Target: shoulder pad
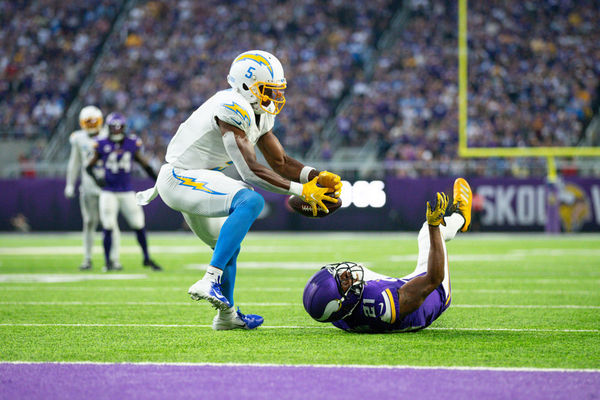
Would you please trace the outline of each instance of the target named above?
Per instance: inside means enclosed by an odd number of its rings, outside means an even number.
[[[245,104],[234,100],[220,103],[215,114],[218,119],[222,121],[237,127],[244,131],[248,131],[251,123],[250,116],[252,111],[245,107]]]

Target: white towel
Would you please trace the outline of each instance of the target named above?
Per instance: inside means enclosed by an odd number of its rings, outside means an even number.
[[[155,186],[149,189],[143,191],[137,192],[136,193],[136,201],[138,205],[144,206],[148,204],[157,197],[158,193],[158,191],[155,184]]]

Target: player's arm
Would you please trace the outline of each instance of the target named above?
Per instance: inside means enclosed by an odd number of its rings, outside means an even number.
[[[427,218],[430,242],[430,248],[428,258],[428,265],[426,274],[412,279],[404,285],[398,290],[399,296],[399,311],[401,317],[418,309],[429,295],[441,284],[444,278],[445,255],[439,224],[444,223],[443,219],[447,205],[448,200],[446,195],[442,193],[438,193],[435,207],[432,211],[430,204],[427,202]]]
[[[301,195],[302,191],[302,185],[296,182],[293,182],[275,173],[270,169],[258,162],[253,144],[248,139],[244,131],[236,127],[217,118],[217,122],[221,131],[226,150],[243,180],[266,190],[278,193]]]
[[[327,171],[319,171],[314,168],[305,165],[288,155],[275,135],[271,130],[260,137],[257,144],[267,162],[276,173],[289,180],[304,183],[308,182],[316,178],[319,185],[329,188],[336,198],[340,196],[342,187],[341,178],[337,175]]]
[[[65,190],[64,191],[65,197],[70,198],[74,197],[74,190],[76,181],[78,177],[82,162],[81,157],[81,152],[77,148],[76,144],[74,140],[74,136],[71,136],[71,149],[68,163],[67,167],[66,182]]]
[[[101,179],[97,178],[93,171],[94,166],[95,166],[100,158],[100,154],[96,149],[93,156],[88,163],[85,169],[87,174],[94,180],[99,187],[104,187],[105,183],[103,179]]]
[[[328,189],[317,185],[317,178],[303,184],[289,180],[279,175],[257,161],[254,146],[248,139],[244,131],[217,118],[216,120],[223,136],[223,141],[225,149],[244,181],[261,188],[276,193],[297,195],[301,197],[313,207],[313,215],[317,215],[317,206],[328,212],[328,208],[324,205],[323,200],[334,202],[338,200],[326,195]]]
[[[139,150],[134,153],[134,159],[145,171],[148,175],[149,176],[155,181],[157,180],[157,175],[153,168],[150,165],[147,159],[141,155],[141,153]]]

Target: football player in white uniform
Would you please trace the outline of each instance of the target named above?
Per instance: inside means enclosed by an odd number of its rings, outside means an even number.
[[[80,195],[79,200],[83,223],[83,237],[84,257],[83,262],[79,268],[84,271],[92,268],[92,250],[94,237],[99,221],[99,198],[101,190],[91,177],[84,170],[94,153],[94,145],[96,140],[107,136],[107,131],[103,124],[103,114],[99,108],[89,105],[81,109],[79,116],[79,122],[81,129],[73,132],[70,137],[71,150],[67,168],[66,183],[64,191],[65,197],[69,199],[75,197],[75,184],[81,172],[81,182],[79,188]],[[118,246],[113,246],[110,257],[113,263],[119,266],[119,251]],[[101,179],[104,170],[100,164],[93,172]],[[118,244],[120,233],[118,227],[113,232],[113,241]]]
[[[236,262],[242,241],[264,206],[264,198],[253,190],[253,185],[275,193],[300,196],[312,206],[315,216],[318,208],[327,209],[322,200],[336,202],[341,192],[341,180],[338,175],[325,171],[320,172],[288,156],[273,131],[275,117],[285,104],[284,90],[287,84],[282,66],[276,57],[266,51],[252,50],[241,54],[234,59],[227,79],[231,88],[216,93],[197,109],[180,127],[168,146],[166,156],[167,163],[161,167],[155,187],[137,194],[139,204],[146,204],[159,194],[166,204],[173,209],[181,212],[193,232],[215,251],[203,278],[190,287],[188,292],[194,300],[206,299],[219,309],[212,326],[214,330],[253,329],[262,324],[263,318],[257,315],[246,315],[234,310],[233,294],[236,274]],[[242,180],[231,179],[220,171],[233,164]],[[271,169],[258,162],[256,157],[255,146],[259,148]]]

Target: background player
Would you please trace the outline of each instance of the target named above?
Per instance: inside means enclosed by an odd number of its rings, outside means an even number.
[[[312,205],[314,215],[319,207],[327,210],[322,200],[336,202],[341,192],[341,177],[326,171],[319,172],[288,156],[273,131],[276,116],[285,104],[284,92],[286,81],[281,63],[276,57],[266,51],[254,50],[240,54],[233,62],[227,79],[231,89],[219,91],[198,108],[180,127],[168,146],[166,156],[167,163],[160,169],[156,187],[138,194],[139,204],[147,204],[159,193],[164,202],[173,209],[181,212],[193,232],[215,251],[203,278],[190,287],[189,292],[193,299],[207,299],[219,310],[213,321],[213,330],[225,330],[238,328],[251,329],[262,324],[263,318],[256,315],[245,315],[233,309],[234,301],[233,296],[236,272],[236,262],[242,241],[264,206],[264,198],[252,189],[252,185],[275,193],[300,195]],[[242,181],[225,176],[221,171],[233,163]],[[256,160],[255,145],[259,148],[272,170]]]
[[[454,200],[450,216],[444,217],[448,200],[446,194],[438,193],[434,209],[427,203],[426,221],[418,235],[418,260],[416,270],[411,274],[402,278],[393,278],[378,274],[356,263],[347,262],[325,266],[309,280],[304,290],[303,299],[305,310],[316,320],[322,322],[331,322],[338,328],[355,332],[402,332],[419,330],[428,326],[435,320],[451,305],[451,292],[447,253],[444,242],[452,239],[459,230],[466,231],[471,223],[471,213],[472,193],[469,185],[464,179],[458,178],[454,184]]]
[[[134,135],[125,136],[126,118],[118,113],[112,113],[107,116],[106,122],[109,132],[108,138],[99,140],[95,143],[95,153],[85,169],[91,175],[102,189],[99,202],[100,216],[104,233],[105,271],[123,269],[120,265],[113,264],[109,258],[112,245],[112,233],[118,224],[117,220],[119,211],[121,210],[130,227],[135,231],[137,239],[143,251],[143,265],[157,271],[163,269],[150,258],[148,250],[145,228],[144,210],[136,202],[135,197],[131,184],[131,176],[133,168],[133,161],[138,162],[147,173],[151,177],[156,181],[156,174],[140,153],[141,140]],[[93,174],[93,167],[101,163],[104,168],[104,179],[98,179]]]
[[[83,235],[84,257],[80,270],[88,270],[92,268],[92,251],[94,235],[99,221],[99,198],[101,190],[93,179],[83,170],[94,153],[94,145],[97,139],[105,138],[107,135],[106,130],[103,126],[103,114],[99,108],[89,105],[81,109],[79,116],[79,122],[81,129],[73,132],[70,137],[71,150],[67,169],[66,182],[64,193],[66,198],[73,198],[75,194],[75,185],[81,171],[81,182],[79,187],[80,195],[79,200],[83,223]],[[114,265],[118,265],[118,245],[114,245],[111,250],[110,259]],[[92,172],[96,177],[101,177],[104,171],[100,163]],[[119,236],[119,230],[117,225],[113,231],[113,241],[118,244]]]

